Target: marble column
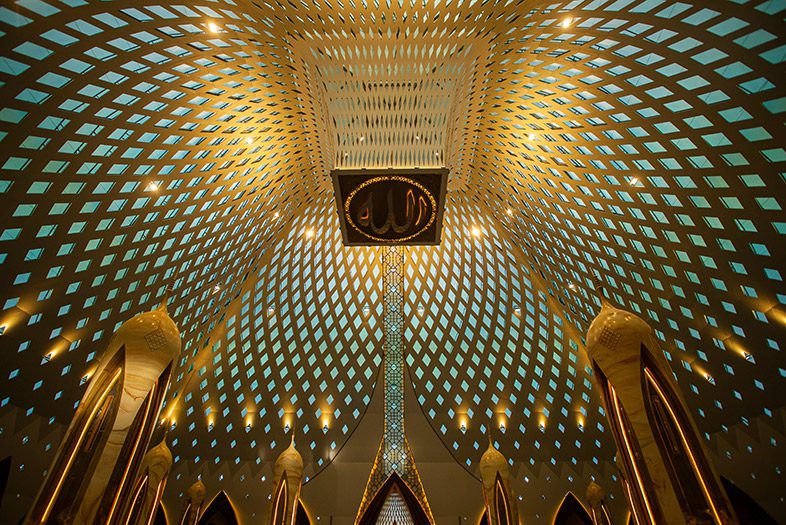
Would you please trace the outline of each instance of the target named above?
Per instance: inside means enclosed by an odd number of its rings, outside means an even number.
[[[100,358],[95,372],[56,454],[55,459],[26,519],[26,524],[58,523],[91,524],[97,521],[110,523],[129,495],[158,418],[174,360],[181,350],[181,340],[177,327],[163,304],[159,308],[136,316],[123,324],[115,333]]]
[[[676,525],[713,524],[722,525],[738,523],[730,504],[668,365],[649,325],[633,313],[616,308],[602,297],[602,308],[587,332],[587,350],[618,451],[617,459],[624,476],[623,486],[637,524]]]
[[[303,459],[295,447],[293,430],[290,446],[280,454],[275,463],[274,469],[272,501],[267,525],[294,525],[296,517],[304,470]]]
[[[155,517],[173,461],[172,455],[164,439],[158,445],[149,450],[145,456],[131,497],[119,517],[119,522],[129,525],[151,525]]]
[[[612,525],[611,517],[606,502],[606,492],[601,486],[594,481],[591,481],[588,486],[586,492],[586,498],[590,508],[591,517],[594,525]]]
[[[201,479],[197,479],[197,481],[190,486],[186,493],[186,499],[182,513],[178,525],[196,525],[200,515],[206,494],[206,488]]]
[[[490,435],[489,444],[480,461],[480,470],[485,508],[490,525],[518,525],[518,509],[514,492],[510,484],[510,475],[507,459],[495,448]]]

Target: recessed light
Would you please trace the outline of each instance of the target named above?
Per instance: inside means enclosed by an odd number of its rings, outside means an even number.
[[[572,24],[573,20],[571,17],[567,17],[562,21],[561,26],[564,28],[568,28]]]
[[[216,33],[219,31],[219,27],[216,23],[212,22],[208,22],[207,26],[210,32],[215,33]]]

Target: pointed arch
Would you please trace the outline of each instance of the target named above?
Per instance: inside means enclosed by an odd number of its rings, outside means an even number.
[[[128,500],[133,489],[133,482],[141,465],[157,422],[172,370],[172,362],[161,373],[140,407],[127,434],[102,499],[96,516],[98,521],[110,523],[120,509],[120,502]]]
[[[62,442],[50,471],[30,511],[28,518],[33,522],[46,523],[51,517],[69,520],[76,510],[76,506],[82,497],[107,441],[119,407],[125,373],[123,365],[125,360],[125,346],[120,346],[103,369],[95,375],[88,388],[88,392],[80,403]]]
[[[519,525],[512,522],[511,504],[508,499],[508,494],[498,471],[497,474],[494,489],[494,510],[497,515],[497,525]]]
[[[287,525],[288,520],[286,515],[287,511],[288,494],[287,475],[286,471],[283,472],[274,496],[272,509],[270,525]]]
[[[575,496],[572,492],[568,492],[563,499],[553,521],[553,525],[593,525],[590,515],[585,508]]]
[[[168,525],[168,519],[165,508],[161,502],[159,502],[156,509],[152,520],[150,525]]]
[[[198,525],[239,525],[237,515],[233,506],[227,494],[222,490],[217,494],[206,508],[204,512],[198,521]]]
[[[12,461],[11,456],[8,456],[1,460],[0,461],[0,509],[2,506],[2,502],[4,494],[6,490],[8,481],[10,474]]]
[[[375,494],[364,513],[356,523],[359,525],[376,525],[377,520],[388,497],[393,492],[398,491],[401,495],[407,508],[413,519],[414,525],[432,525],[425,510],[422,507],[418,499],[409,487],[396,472],[393,472]]]
[[[721,482],[741,525],[777,525],[777,521],[748,494],[728,479],[721,476]]]
[[[311,525],[311,521],[309,516],[302,502],[302,500],[298,499],[297,506],[296,516],[295,521],[295,525]]]
[[[693,429],[690,417],[686,412],[672,383],[664,377],[649,349],[642,342],[641,347],[642,372],[641,377],[643,398],[649,424],[668,476],[682,511],[687,519],[710,520],[717,524],[725,523],[728,518],[727,505],[723,490],[715,476],[704,453],[700,442]]]

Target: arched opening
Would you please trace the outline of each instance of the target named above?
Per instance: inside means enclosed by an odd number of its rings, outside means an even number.
[[[361,517],[357,522],[358,525],[392,525],[395,521],[396,525],[432,525],[429,520],[428,515],[422,507],[419,501],[406,483],[394,472],[379,489]]]
[[[727,522],[728,515],[722,489],[718,484],[706,459],[687,415],[671,383],[662,376],[648,349],[642,343],[641,348],[641,360],[643,367],[641,376],[645,407],[650,426],[672,486],[683,513],[688,521],[693,520],[698,524],[721,524]]]
[[[298,500],[296,514],[295,525],[311,525],[311,522],[305,508],[300,500]]]
[[[643,525],[647,523],[658,523],[662,522],[660,509],[655,494],[651,492],[652,483],[641,450],[626,412],[614,388],[598,365],[593,361],[593,372],[601,386],[601,396],[607,411],[610,425],[617,447],[625,476],[622,481],[623,489],[629,502],[633,515],[634,522]]]
[[[123,365],[125,354],[125,348],[121,346],[105,367],[93,379],[88,393],[78,407],[71,424],[63,439],[63,444],[37,499],[30,512],[30,520],[40,523],[46,523],[51,518],[67,523],[72,520],[100,456],[115,420],[121,396],[124,377]]]
[[[214,498],[208,506],[198,521],[198,525],[239,525],[235,511],[227,495],[224,491],[220,491]]]
[[[12,464],[11,456],[7,456],[2,460],[0,460],[0,508],[2,508],[2,503],[4,494],[6,490],[11,469],[11,462]]]
[[[271,525],[286,525],[289,520],[286,514],[287,508],[288,492],[286,471],[284,472],[280,480],[275,494],[272,513],[271,514]]]
[[[168,521],[165,509],[162,504],[163,503],[159,502],[151,525],[168,525]]]
[[[151,437],[154,430],[169,380],[172,364],[170,363],[155,382],[139,409],[127,434],[119,455],[100,504],[97,516],[97,521],[110,523],[119,511],[119,502],[127,501],[133,488],[133,480],[141,465]]]
[[[569,491],[564,498],[555,516],[553,525],[593,525],[592,519],[587,511],[574,495]]]
[[[721,477],[721,482],[741,525],[777,525],[777,521],[764,510],[751,496],[725,477]]]
[[[508,496],[499,474],[497,473],[494,492],[495,511],[497,516],[497,525],[517,525],[519,524],[511,524],[511,511],[510,504],[508,500]]]

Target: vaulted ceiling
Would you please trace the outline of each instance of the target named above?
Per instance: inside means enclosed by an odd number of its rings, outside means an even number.
[[[647,0],[549,2],[271,1],[222,0],[183,5],[142,1],[20,0],[0,7],[0,194],[0,342],[0,419],[3,449],[27,459],[31,487],[37,483],[112,331],[133,315],[158,305],[170,286],[169,309],[182,331],[184,346],[164,410],[181,484],[189,485],[197,471],[232,481],[241,495],[288,443],[284,425],[295,426],[310,479],[327,466],[359,423],[371,398],[381,360],[382,322],[380,255],[376,249],[342,246],[329,169],[446,165],[450,170],[442,245],[407,249],[406,341],[413,398],[455,461],[474,474],[490,426],[519,478],[583,476],[595,476],[622,497],[610,466],[615,451],[583,351],[583,336],[599,305],[595,288],[601,281],[616,304],[642,315],[654,328],[694,416],[725,474],[785,517],[786,508],[770,489],[783,484],[784,456],[775,452],[784,432],[784,347],[786,343],[784,152],[784,2],[679,2]],[[549,495],[551,508],[565,495]]]

